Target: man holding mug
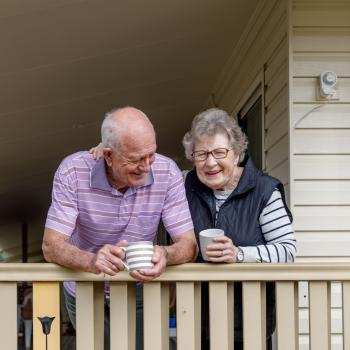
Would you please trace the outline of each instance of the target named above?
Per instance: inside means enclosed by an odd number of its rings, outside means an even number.
[[[122,249],[128,242],[147,241],[154,241],[161,218],[174,243],[169,246],[155,246],[152,260],[154,268],[129,272],[138,281],[149,281],[159,276],[167,266],[192,261],[197,253],[197,246],[187,202],[181,172],[173,161],[168,158],[156,153],[156,138],[153,126],[145,114],[136,108],[126,107],[107,112],[101,128],[103,151],[103,157],[97,161],[87,152],[79,152],[65,158],[56,172],[53,185],[52,200],[46,222],[43,243],[43,251],[45,259],[76,270],[97,273],[104,273],[111,276],[125,269],[122,261],[126,255]],[[67,309],[72,322],[75,326],[75,282],[64,283]],[[105,349],[108,348],[109,334],[105,338]],[[108,302],[108,289],[106,292]]]

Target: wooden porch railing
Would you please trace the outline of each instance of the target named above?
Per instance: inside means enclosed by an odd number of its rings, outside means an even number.
[[[343,339],[344,349],[350,349],[350,263],[296,263],[294,264],[241,264],[225,265],[203,264],[187,264],[168,268],[164,274],[155,281],[144,285],[144,349],[149,350],[163,350],[169,347],[169,330],[168,325],[169,303],[169,293],[168,282],[176,282],[177,298],[177,349],[200,349],[200,282],[209,281],[210,301],[210,327],[211,349],[233,349],[233,282],[243,281],[243,309],[245,350],[261,350],[265,349],[263,336],[265,332],[265,281],[276,281],[277,347],[281,350],[298,349],[298,281],[309,281],[310,315],[310,350],[330,349],[330,281],[341,281],[343,290]],[[103,350],[103,281],[110,281],[111,290],[110,309],[111,337],[111,349],[133,349],[135,342],[135,282],[128,274],[123,272],[112,278],[107,278],[102,275],[75,272],[52,264],[0,264],[0,334],[1,348],[8,350],[17,349],[17,281],[33,281],[33,304],[34,350],[45,349],[45,339],[38,316],[56,316],[48,340],[48,350],[60,350],[59,319],[59,281],[77,280],[77,350]]]

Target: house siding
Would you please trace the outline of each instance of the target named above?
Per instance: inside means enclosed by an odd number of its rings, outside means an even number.
[[[291,73],[290,77],[291,93],[290,143],[291,187],[291,207],[294,217],[294,225],[298,242],[298,256],[312,259],[317,258],[350,257],[350,1],[339,1],[293,0],[291,4],[291,25],[290,29],[291,55]],[[343,349],[342,330],[342,296],[340,283],[331,283],[331,341],[333,349]],[[299,314],[300,350],[309,349],[309,313],[308,290],[307,283],[301,283],[299,299],[300,310]],[[338,83],[336,87],[338,99],[326,103],[319,97],[318,90],[320,72],[331,70],[338,74]]]
[[[350,248],[350,1],[308,1],[294,0],[292,10],[292,86],[291,143],[291,165],[293,169],[291,180],[293,184],[292,205],[297,233],[299,255],[306,257],[329,257],[350,256],[350,249],[344,249],[344,245]],[[337,93],[339,99],[326,103],[318,97],[319,76],[321,71],[333,70],[338,76]],[[325,242],[328,248],[324,250]],[[307,115],[315,107],[314,111]]]

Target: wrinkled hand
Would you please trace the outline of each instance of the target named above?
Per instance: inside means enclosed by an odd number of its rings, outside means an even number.
[[[97,160],[101,157],[103,156],[103,147],[102,143],[99,143],[98,145],[94,147],[89,150],[89,153],[92,154],[94,159]]]
[[[121,261],[121,260],[125,258],[125,254],[121,247],[127,246],[127,242],[128,241],[124,240],[119,242],[115,245],[108,244],[104,246],[96,253],[91,262],[91,271],[96,274],[103,273],[113,276],[120,271],[123,271],[125,267]]]
[[[153,264],[154,262],[154,266],[152,269],[132,271],[131,270],[130,275],[134,278],[139,281],[147,282],[152,280],[160,276],[165,269],[167,265],[167,255],[168,255],[165,247],[156,245],[154,248],[154,253],[152,259]]]
[[[214,262],[218,262],[233,263],[237,262],[237,256],[239,249],[235,246],[230,238],[226,236],[219,237],[213,238],[214,244],[208,246],[206,253],[208,255],[209,261]]]

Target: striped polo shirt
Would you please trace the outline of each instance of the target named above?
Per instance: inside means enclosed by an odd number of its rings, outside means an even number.
[[[144,240],[155,241],[158,225],[161,218],[167,231],[173,237],[193,229],[193,225],[190,214],[184,188],[182,174],[175,163],[167,157],[157,154],[144,183],[138,186],[128,188],[125,193],[120,192],[109,184],[107,177],[104,158],[95,161],[89,152],[79,152],[65,158],[56,172],[53,183],[52,202],[49,209],[45,226],[69,236],[69,242],[82,250],[96,252],[106,244],[115,244],[123,239],[131,242]],[[65,288],[74,296],[74,287],[72,283],[67,283]]]

